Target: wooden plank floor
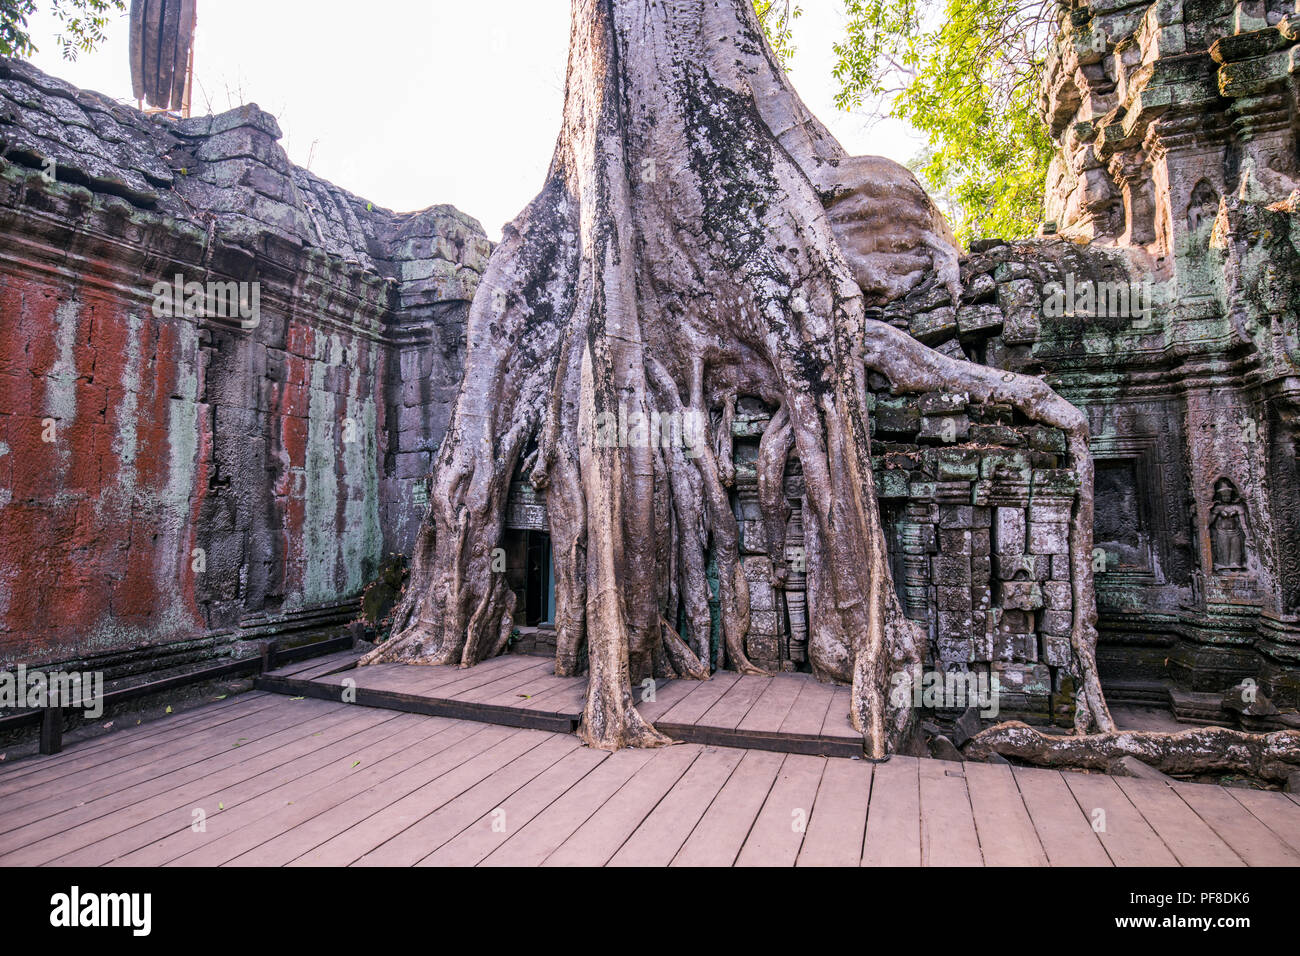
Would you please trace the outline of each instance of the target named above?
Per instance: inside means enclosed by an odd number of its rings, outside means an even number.
[[[346,689],[352,703],[435,716],[442,716],[565,733],[576,729],[585,703],[586,679],[555,677],[550,659],[520,655],[503,655],[470,668],[392,664],[355,668],[356,652],[349,652],[268,672],[256,682],[259,689],[326,700],[341,700]],[[724,670],[708,681],[660,681],[654,688],[636,687],[639,711],[668,736],[684,742],[822,756],[861,756],[863,742],[848,723],[849,688],[820,683],[807,674],[783,674],[772,677],[742,676]]]
[[[254,691],[169,718],[74,744],[63,753],[0,765],[0,866],[35,865],[804,865],[1300,865],[1300,806],[1286,794],[898,757],[877,766],[863,760],[696,744],[612,753],[586,749],[573,735]],[[748,693],[773,705],[754,716],[771,726],[793,692],[768,686]],[[504,675],[472,685],[485,702],[501,698]],[[738,705],[716,711],[738,725],[745,720]],[[655,702],[671,709],[694,695]],[[724,691],[702,713],[728,699]]]

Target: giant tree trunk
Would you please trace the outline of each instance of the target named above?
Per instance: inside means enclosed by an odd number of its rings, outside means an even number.
[[[810,660],[817,677],[853,683],[851,718],[871,757],[884,757],[908,731],[912,711],[889,706],[890,675],[920,660],[925,635],[903,616],[893,587],[873,481],[866,404],[868,368],[887,376],[899,391],[949,391],[1013,405],[1032,418],[1065,429],[1083,481],[1071,538],[1079,728],[1113,729],[1095,674],[1091,564],[1091,467],[1084,418],[1039,381],[948,359],[865,314],[864,297],[886,298],[924,267],[955,283],[955,248],[933,206],[906,172],[885,160],[851,159],[805,108],[774,61],[748,0],[574,0],[564,121],[545,187],[506,232],[471,307],[465,378],[434,474],[431,515],[422,532],[395,636],[365,659],[470,665],[503,651],[515,600],[492,558],[501,541],[510,480],[519,470],[546,493],[556,572],[557,673],[575,673],[586,655],[590,681],[581,735],[593,747],[652,746],[667,742],[636,710],[631,687],[648,676],[708,677],[710,629],[706,556],[711,547],[718,569],[723,664],[741,672],[758,672],[744,654],[750,603],[727,486],[731,483],[730,416],[738,396],[755,396],[778,409],[761,446],[759,488],[771,553],[782,575],[782,474],[792,454],[804,473]],[[601,441],[602,426],[621,412],[627,420],[656,413],[687,422],[683,441]],[[687,625],[680,637],[670,625],[680,608]]]

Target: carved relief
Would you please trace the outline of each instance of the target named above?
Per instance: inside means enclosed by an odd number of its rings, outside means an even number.
[[[1247,525],[1246,508],[1234,483],[1226,477],[1215,482],[1214,499],[1210,512],[1209,524],[1212,554],[1212,564],[1214,572],[1245,570],[1247,562]]]
[[[1188,229],[1192,232],[1197,231],[1203,223],[1211,221],[1217,218],[1219,206],[1219,194],[1205,179],[1201,179],[1193,188],[1186,213]]]

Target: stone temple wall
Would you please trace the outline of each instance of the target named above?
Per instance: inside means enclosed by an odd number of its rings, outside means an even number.
[[[379,209],[288,163],[274,119],[253,106],[192,120],[153,119],[11,61],[0,60],[0,664],[93,660],[112,677],[238,651],[239,641],[339,624],[355,616],[355,598],[388,553],[407,550],[424,509],[419,496],[460,378],[465,316],[491,248],[477,222],[446,205],[403,216]],[[235,282],[257,290],[257,317],[209,306],[190,313],[160,305],[154,285],[184,282]]]
[[[1016,359],[1026,370],[1043,372],[1064,395],[1089,413],[1098,468],[1096,538],[1106,557],[1098,577],[1102,678],[1112,698],[1166,702],[1188,719],[1221,719],[1224,706],[1241,709],[1223,693],[1240,679],[1254,680],[1275,705],[1300,704],[1300,335],[1300,6],[1292,1],[1163,0],[1156,2],[1075,1],[1061,6],[1063,31],[1048,65],[1042,105],[1058,148],[1048,181],[1046,234],[1034,282],[1069,283],[1074,292],[1066,309],[1040,309]],[[1138,305],[1100,307],[1080,301],[1079,293],[1122,275],[1143,289]]]

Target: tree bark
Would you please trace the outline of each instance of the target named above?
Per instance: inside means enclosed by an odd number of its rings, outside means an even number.
[[[1031,418],[1065,429],[1082,482],[1071,537],[1079,729],[1114,729],[1095,673],[1091,557],[1091,466],[1084,417],[1038,380],[950,360],[865,314],[864,298],[895,295],[921,272],[936,272],[956,291],[956,251],[942,218],[907,171],[885,161],[851,159],[801,103],[773,56],[748,0],[574,0],[564,119],[544,190],[506,230],[470,309],[465,379],[435,467],[431,516],[422,530],[394,637],[364,659],[470,665],[501,648],[514,600],[491,560],[501,541],[510,479],[522,468],[535,488],[546,490],[556,574],[557,674],[578,673],[585,655],[590,681],[581,734],[594,747],[653,746],[669,742],[637,713],[630,688],[645,678],[676,674],[704,679],[710,668],[709,596],[704,559],[710,548],[717,562],[723,663],[743,673],[762,673],[745,656],[750,600],[727,489],[734,477],[729,426],[739,396],[754,396],[779,410],[761,444],[759,482],[764,531],[779,583],[784,573],[783,468],[792,454],[803,468],[810,663],[817,677],[853,684],[851,718],[870,757],[883,758],[907,736],[914,713],[889,705],[890,675],[920,661],[926,635],[903,615],[893,585],[871,466],[867,397],[868,369],[887,376],[898,391],[948,391],[1011,404]],[[692,441],[600,441],[610,418],[675,415]],[[679,605],[686,625],[680,637],[666,621]],[[882,169],[902,183],[881,193]]]
[[[1266,780],[1285,781],[1300,769],[1300,731],[1286,730],[1263,734],[1216,727],[1200,727],[1172,733],[1126,731],[1065,737],[1044,734],[1020,722],[1007,722],[978,733],[967,745],[963,754],[972,759],[985,759],[994,753],[1039,766],[1107,770],[1120,758],[1133,757],[1166,774],[1187,775],[1218,772],[1244,774]]]

